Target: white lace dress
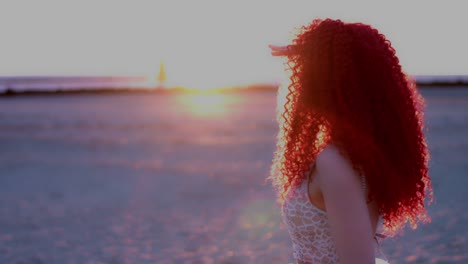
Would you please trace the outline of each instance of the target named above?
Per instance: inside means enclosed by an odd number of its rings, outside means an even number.
[[[299,187],[288,192],[282,207],[282,216],[290,235],[293,246],[293,256],[296,261],[306,263],[334,264],[339,263],[339,259],[336,250],[331,234],[330,227],[328,221],[327,212],[318,208],[311,203],[308,193],[308,184],[309,180],[307,176]],[[387,263],[380,259],[376,259],[376,263]],[[378,252],[378,247],[376,243],[375,251]],[[363,187],[365,190],[365,185],[363,180]]]

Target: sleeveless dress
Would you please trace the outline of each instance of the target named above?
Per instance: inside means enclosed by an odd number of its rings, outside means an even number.
[[[286,225],[292,241],[293,247],[293,256],[296,261],[306,263],[335,264],[340,262],[336,250],[331,233],[330,227],[328,221],[327,212],[317,207],[310,202],[308,190],[309,177],[316,164],[314,164],[301,184],[296,188],[289,191],[285,198],[281,211],[283,220]],[[380,259],[376,259],[376,263],[388,263]],[[375,246],[375,253],[379,252],[377,243]],[[365,181],[363,177],[363,187],[366,191]]]

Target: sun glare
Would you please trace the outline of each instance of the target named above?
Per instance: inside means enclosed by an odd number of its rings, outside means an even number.
[[[209,116],[218,116],[227,113],[227,104],[231,102],[233,99],[230,95],[212,92],[205,92],[201,93],[189,93],[181,95],[180,101],[186,109],[190,111],[193,115],[202,117]]]

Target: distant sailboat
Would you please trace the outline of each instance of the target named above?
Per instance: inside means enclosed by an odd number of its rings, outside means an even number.
[[[158,84],[158,88],[165,88],[166,78],[167,80],[166,71],[165,73],[164,63],[162,62],[160,62],[159,73],[157,79],[159,83]]]

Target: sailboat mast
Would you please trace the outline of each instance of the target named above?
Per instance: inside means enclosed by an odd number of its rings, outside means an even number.
[[[164,84],[165,84],[167,78],[163,62],[160,62],[159,73],[157,79],[159,82],[159,86],[160,88],[164,88]]]

